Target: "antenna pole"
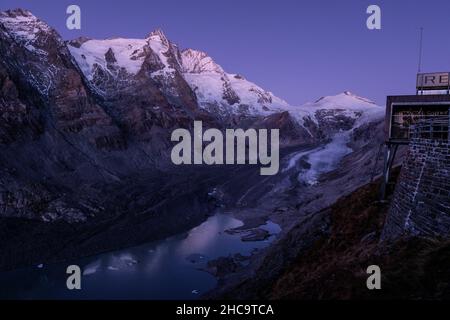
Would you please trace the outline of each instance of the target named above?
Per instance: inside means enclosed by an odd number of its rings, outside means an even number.
[[[423,44],[423,27],[420,28],[419,48],[418,70],[418,74],[417,76],[419,79],[419,74],[421,73],[422,63]],[[418,96],[420,92],[420,89],[422,89],[422,95],[423,93],[423,78],[421,75],[420,80],[420,86],[418,86],[416,93]]]
[[[419,50],[419,56],[418,69],[418,73],[421,73],[422,66],[422,62],[423,44],[423,27],[421,27],[420,30]]]

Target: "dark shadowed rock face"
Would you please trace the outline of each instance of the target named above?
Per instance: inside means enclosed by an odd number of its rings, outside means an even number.
[[[231,105],[238,104],[240,101],[240,99],[236,93],[235,93],[230,84],[225,78],[222,78],[223,84],[223,99],[226,100],[229,105]]]
[[[29,108],[29,106],[20,99],[18,89],[16,85],[11,78],[4,67],[0,66],[0,94],[2,98],[0,100],[0,144],[9,144],[24,135],[28,133],[32,135],[36,135],[43,131],[43,127],[41,120],[35,110]]]
[[[27,101],[30,108],[42,122],[53,125],[54,129],[69,133],[78,133],[82,135],[91,143],[95,144],[96,140],[107,137],[112,141],[120,140],[119,130],[112,122],[112,120],[88,93],[76,66],[72,63],[72,58],[64,43],[55,31],[26,11],[18,10],[2,13],[0,17],[1,26],[0,53],[2,57],[1,68],[7,72],[8,78],[12,80],[20,93],[22,99]]]
[[[258,129],[262,128],[271,129],[280,129],[280,144],[285,145],[290,145],[311,143],[316,142],[320,140],[320,136],[312,134],[308,129],[301,125],[287,112],[282,112],[273,114],[258,120],[251,126]],[[313,123],[313,130],[317,131],[318,129],[317,125]]]

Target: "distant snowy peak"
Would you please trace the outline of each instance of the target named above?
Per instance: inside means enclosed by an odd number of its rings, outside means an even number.
[[[346,91],[342,93],[334,96],[329,96],[323,97],[319,99],[313,103],[308,103],[304,105],[307,107],[312,107],[326,109],[343,109],[364,110],[368,108],[378,107],[374,102],[368,99],[361,97],[350,92]]]
[[[366,123],[381,121],[385,115],[385,107],[379,106],[370,100],[359,96],[347,91],[344,92],[333,96],[323,97],[313,103],[308,103],[300,107],[301,110],[314,113],[314,118],[319,119],[340,119],[343,117],[355,120],[354,128]]]
[[[216,73],[221,74],[225,72],[219,65],[215,63],[211,57],[210,57],[204,52],[191,49],[187,49],[182,51],[181,55],[182,57],[182,61],[183,71],[187,73]]]

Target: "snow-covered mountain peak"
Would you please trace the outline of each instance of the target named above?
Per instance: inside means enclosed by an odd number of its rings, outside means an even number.
[[[211,110],[224,116],[231,115],[265,115],[280,111],[285,111],[289,106],[286,102],[237,74],[228,73],[206,53],[202,51],[191,49],[186,49],[181,52],[182,67],[184,77],[197,97],[200,107]]]
[[[19,43],[29,47],[29,49],[35,49],[31,46],[38,40],[39,35],[52,33],[56,35],[56,32],[44,22],[33,15],[30,11],[22,9],[15,9],[13,10],[8,10],[0,13],[0,23],[6,31],[6,34],[3,30],[3,34],[12,38]]]
[[[366,98],[361,97],[348,91],[332,96],[328,96],[322,97],[313,103],[309,103],[305,104],[305,107],[312,107],[322,109],[335,109],[358,110],[365,110],[369,108],[378,107],[374,102]]]
[[[160,29],[158,28],[153,31],[146,37],[150,42],[154,41],[159,42],[164,45],[164,46],[169,47],[170,43],[164,32]]]
[[[331,119],[336,119],[340,117],[344,117],[356,120],[354,127],[358,127],[362,124],[374,121],[380,121],[384,116],[385,112],[384,107],[379,106],[370,100],[359,96],[348,91],[332,96],[326,96],[321,98],[314,102],[307,103],[297,109],[307,112],[313,112],[316,118]]]

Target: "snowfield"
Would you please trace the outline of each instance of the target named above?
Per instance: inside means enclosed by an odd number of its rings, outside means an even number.
[[[88,80],[93,80],[93,75],[95,64],[107,70],[107,63],[105,55],[111,48],[118,66],[124,68],[129,74],[137,74],[141,68],[142,64],[144,60],[143,49],[147,42],[141,39],[130,39],[116,38],[118,39],[100,40],[89,40],[83,43],[80,48],[69,46],[69,50],[77,62],[81,70]]]

